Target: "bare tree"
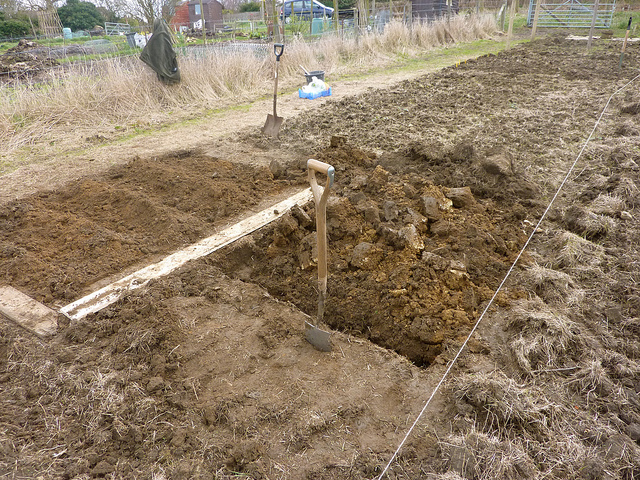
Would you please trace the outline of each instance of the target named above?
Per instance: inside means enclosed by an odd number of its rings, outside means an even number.
[[[14,13],[18,11],[18,4],[16,0],[0,0],[0,10],[9,13]]]
[[[131,12],[134,16],[143,20],[149,25],[153,25],[154,20],[161,17],[161,13],[163,1],[161,0],[133,0],[131,3]]]
[[[16,0],[16,4],[18,9],[23,10],[51,10],[63,4],[63,0]]]
[[[238,10],[241,4],[246,3],[252,0],[225,0],[223,3],[224,8],[229,10],[236,11]]]
[[[175,7],[180,0],[128,0],[128,4],[130,9],[128,13],[132,16],[140,19],[144,21],[151,26],[156,18],[165,18],[167,21],[171,19],[175,12]],[[114,0],[118,2],[122,0]]]
[[[182,0],[165,0],[164,4],[162,8],[162,16],[168,23],[172,19],[175,14],[176,7]]]
[[[130,2],[127,0],[96,0],[92,2],[99,6],[103,7],[109,11],[114,12],[118,16],[123,17],[132,15],[132,10]]]

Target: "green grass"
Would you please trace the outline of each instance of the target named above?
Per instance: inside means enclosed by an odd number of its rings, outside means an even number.
[[[514,32],[520,31],[524,31],[529,29],[526,24],[527,24],[527,14],[526,9],[525,11],[517,14],[514,20],[513,29]],[[507,26],[508,24],[508,18],[507,20]]]
[[[614,36],[619,37],[623,37],[626,33],[629,17],[635,17],[635,19],[632,23],[630,33],[630,35],[634,35],[636,33],[638,25],[638,20],[640,20],[640,12],[624,11],[614,12],[611,28],[614,32]]]
[[[38,44],[49,46],[58,46],[81,45],[91,41],[100,40],[107,40],[114,44],[119,44],[126,43],[126,38],[123,36],[115,35],[113,36],[105,36],[93,37],[89,36],[75,37],[70,39],[66,39],[61,37],[51,38],[45,38],[37,40]]]
[[[5,43],[0,43],[0,52],[4,52],[18,45],[18,42],[3,42]]]

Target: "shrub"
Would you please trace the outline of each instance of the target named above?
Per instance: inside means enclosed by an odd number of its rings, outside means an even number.
[[[96,26],[104,24],[104,18],[93,3],[76,0],[68,0],[65,6],[58,8],[58,14],[63,25],[70,28],[75,31],[80,30],[89,30]]]
[[[259,12],[260,10],[260,4],[257,2],[250,1],[250,2],[245,3],[240,6],[239,11],[240,13],[249,12]]]
[[[28,35],[30,27],[29,23],[13,19],[3,20],[0,19],[0,38],[13,37],[22,37]]]

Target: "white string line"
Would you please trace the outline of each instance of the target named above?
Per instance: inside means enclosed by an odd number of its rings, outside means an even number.
[[[502,281],[457,353],[450,363],[443,376],[433,391],[419,414],[407,432],[400,444],[379,476],[377,480],[381,480],[387,471],[430,404],[431,401],[445,380],[464,349],[479,325],[498,294],[507,280],[547,214],[575,167],[596,130],[601,120],[613,97],[640,77],[640,73],[619,89],[609,97],[589,136],[583,146],[544,212],[522,248]]]

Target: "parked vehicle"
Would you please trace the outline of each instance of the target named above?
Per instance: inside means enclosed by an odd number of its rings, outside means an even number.
[[[281,17],[285,23],[290,23],[292,18],[293,17],[305,20],[308,20],[312,18],[320,18],[325,17],[332,18],[334,9],[324,5],[317,0],[288,0],[283,3],[280,12]]]

